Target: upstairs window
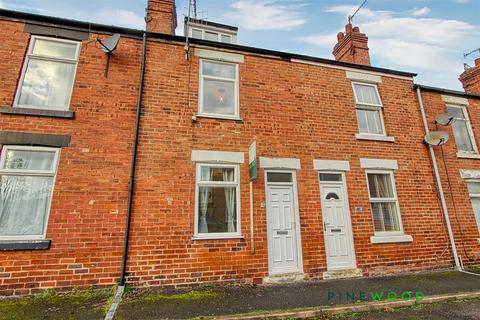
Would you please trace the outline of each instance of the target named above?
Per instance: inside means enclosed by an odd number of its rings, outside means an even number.
[[[44,37],[32,36],[19,84],[15,103],[15,107],[56,110],[64,111],[69,109],[70,100],[75,76],[80,46],[80,42],[56,39]]]
[[[371,84],[357,83],[353,82],[353,89],[356,102],[356,113],[360,133],[379,135],[385,135],[385,133],[382,116],[382,105],[378,91],[377,86]]]
[[[56,172],[59,150],[52,148],[42,148],[11,146],[4,146],[1,153],[0,168],[0,239],[44,239]]]
[[[393,172],[387,171],[367,171],[367,179],[372,213],[373,217],[374,229],[376,235],[388,233],[390,234],[403,232],[399,212],[398,203],[393,176]]]
[[[458,151],[466,153],[478,153],[477,147],[475,141],[473,133],[466,108],[462,106],[451,106],[447,106],[448,112],[455,120],[452,125],[454,135]]]
[[[207,116],[225,118],[239,118],[238,83],[238,64],[220,62],[205,60],[201,60],[200,65],[199,107],[199,114]]]

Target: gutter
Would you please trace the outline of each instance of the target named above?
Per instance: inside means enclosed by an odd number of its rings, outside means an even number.
[[[436,180],[436,182],[439,192],[442,208],[446,223],[451,246],[454,259],[455,263],[455,268],[460,271],[463,270],[460,264],[453,234],[444,193],[437,164],[436,157],[432,146],[428,145]],[[426,134],[430,133],[427,121],[420,87],[417,86],[416,90],[419,103],[422,120]]]
[[[425,91],[428,91],[441,93],[449,95],[457,96],[461,97],[477,99],[480,99],[480,94],[466,93],[465,92],[448,89],[429,86],[418,84],[414,84],[414,89],[418,89],[419,88]]]
[[[131,161],[131,165],[129,187],[127,210],[127,214],[125,231],[124,246],[122,262],[122,267],[119,285],[122,287],[125,285],[126,271],[128,255],[129,240],[130,232],[132,209],[134,191],[135,173],[137,156],[140,122],[141,118],[143,89],[145,74],[147,39],[147,33],[143,32],[143,42],[142,55],[141,70],[137,103],[136,121],[135,126],[133,148]]]

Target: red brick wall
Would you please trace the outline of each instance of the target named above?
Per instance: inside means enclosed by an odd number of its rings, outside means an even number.
[[[440,126],[434,124],[434,120],[437,115],[447,112],[447,108],[445,103],[442,99],[442,94],[433,92],[427,92],[423,91],[422,96],[424,103],[430,130],[443,130],[449,133],[450,139],[446,144],[441,147],[436,147],[435,152],[443,186],[458,253],[465,264],[473,263],[480,264],[480,238],[471,203],[468,193],[466,181],[460,175],[460,169],[480,170],[480,159],[466,159],[457,157],[457,150],[453,133],[451,126]],[[479,146],[480,128],[480,99],[469,99],[469,105],[467,109],[476,141]]]
[[[195,176],[195,165],[191,160],[191,150],[214,150],[243,152],[247,155],[249,144],[256,139],[258,156],[300,158],[302,167],[297,173],[297,178],[304,271],[311,278],[321,278],[326,268],[318,177],[312,166],[312,159],[348,160],[352,169],[346,174],[357,264],[366,275],[432,269],[452,266],[452,259],[427,148],[422,141],[424,133],[416,97],[410,80],[383,76],[379,89],[384,106],[384,120],[388,135],[395,137],[396,143],[355,140],[357,125],[352,87],[343,70],[297,63],[271,57],[245,54],[245,63],[240,64],[240,115],[243,121],[221,120],[200,118],[194,124],[191,117],[197,113],[198,87],[198,59],[193,53],[191,62],[186,61],[182,43],[149,42],[144,98],[144,110],[142,118],[127,281],[135,285],[188,285],[209,282],[261,282],[268,273],[268,261],[265,208],[260,206],[265,200],[263,170],[259,169],[259,178],[254,184],[254,218],[256,254],[251,254],[249,208],[248,163],[241,165],[241,220],[243,240],[193,240]],[[120,273],[130,162],[141,55],[141,41],[122,37],[118,49],[111,58],[108,79],[103,75],[107,57],[93,43],[83,43],[70,109],[75,112],[75,120],[58,119],[16,115],[0,115],[1,130],[72,135],[71,146],[62,149],[47,233],[52,242],[51,250],[2,252],[0,258],[0,294],[25,294],[49,287],[66,288],[81,286],[114,284]],[[415,239],[411,244],[370,244],[373,229],[365,172],[360,167],[359,158],[396,159],[399,166],[395,178],[404,230]],[[11,63],[0,65],[0,105],[11,107],[29,38],[21,23],[2,21],[0,58]],[[463,222],[474,226],[473,215],[458,215]],[[472,239],[465,246],[472,252],[479,249]],[[466,192],[466,186],[459,181],[458,192]],[[470,238],[475,231],[470,226],[465,233]],[[475,160],[467,160],[471,168],[475,166]],[[363,212],[355,212],[354,207],[363,207]]]
[[[241,165],[241,225],[245,240],[192,240],[194,229],[195,164],[191,160],[191,150],[217,150],[243,152],[247,155],[249,144],[256,138],[258,156],[301,158],[302,168],[297,173],[304,272],[311,278],[320,278],[326,267],[318,180],[312,164],[313,159],[350,160],[351,170],[347,175],[349,198],[358,267],[367,275],[438,268],[451,266],[451,257],[427,149],[422,142],[424,134],[417,101],[410,81],[384,76],[379,89],[383,101],[385,125],[388,134],[396,138],[396,143],[364,141],[356,141],[357,126],[352,88],[343,70],[288,62],[283,60],[246,54],[244,63],[240,65],[240,115],[243,121],[220,120],[201,118],[192,124],[192,116],[197,113],[198,77],[198,59],[193,53],[191,62],[186,61],[182,44],[175,45],[150,41],[148,53],[143,116],[140,137],[138,170],[128,270],[128,282],[137,285],[181,285],[215,281],[260,282],[268,273],[266,214],[260,203],[265,200],[263,170],[259,170],[259,178],[254,184],[254,218],[256,253],[251,255],[249,207],[248,163]],[[358,161],[361,157],[398,160],[399,168],[395,173],[400,207],[405,233],[413,236],[413,244],[370,244],[373,228],[365,174]],[[354,207],[363,207],[363,212],[356,213]]]
[[[130,164],[141,57],[141,41],[122,37],[118,49],[111,57],[108,78],[103,77],[107,58],[96,44],[83,41],[70,110],[75,112],[75,120],[16,115],[0,115],[0,130],[11,131],[71,135],[71,145],[61,150],[58,171],[48,224],[47,238],[52,240],[51,249],[43,251],[0,251],[0,295],[27,294],[49,287],[67,288],[79,286],[113,284],[118,280],[120,271]],[[0,41],[0,60],[8,63],[0,63],[0,106],[12,106],[18,80],[29,41],[30,34],[23,33],[23,23],[0,21],[1,28]],[[96,39],[97,34],[90,34],[90,40]]]
[[[156,32],[170,34],[175,34],[175,30],[177,26],[177,22],[175,0],[148,0],[147,9],[147,30],[151,32]]]

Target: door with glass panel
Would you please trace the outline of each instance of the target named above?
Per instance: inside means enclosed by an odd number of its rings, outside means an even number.
[[[328,270],[352,269],[356,267],[354,246],[350,215],[348,204],[348,198],[344,181],[344,177],[342,173],[319,173],[322,211],[325,243],[327,266]]]
[[[300,236],[299,219],[296,201],[297,198],[293,172],[268,171],[266,172],[267,224],[269,268],[271,275],[297,273],[302,272]]]

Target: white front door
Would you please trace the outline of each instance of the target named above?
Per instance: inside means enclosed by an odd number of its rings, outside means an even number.
[[[322,210],[323,216],[326,254],[328,270],[333,270],[352,269],[356,267],[352,230],[346,190],[343,178],[343,174],[329,173],[327,174],[320,174],[320,183]],[[324,179],[330,181],[322,181],[322,177],[326,177]]]
[[[269,183],[267,179],[267,223],[268,245],[269,267],[271,275],[293,273],[301,272],[301,265],[299,259],[299,241],[298,214],[296,206],[296,202],[295,189],[293,183],[293,173],[278,173],[285,176],[279,178],[279,174],[271,177],[278,182]]]

